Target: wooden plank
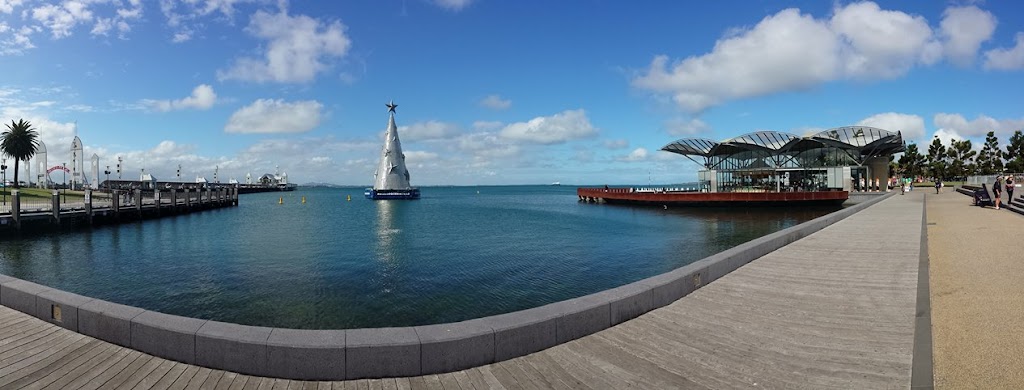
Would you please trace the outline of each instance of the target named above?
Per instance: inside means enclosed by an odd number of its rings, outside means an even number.
[[[369,390],[369,380],[365,379],[358,379],[360,380],[346,381],[344,384],[344,388],[347,390]]]
[[[196,366],[177,363],[186,367],[179,376],[169,383],[163,380],[155,386],[155,388],[166,384],[168,390],[183,390],[200,370],[200,368]]]
[[[273,390],[287,390],[288,386],[289,386],[291,381],[283,379],[275,379],[272,387],[270,388]]]
[[[462,390],[462,389],[455,377],[449,373],[437,375],[440,380],[442,386],[444,390]]]
[[[200,367],[196,373],[189,381],[183,390],[198,390],[203,383],[205,382],[212,372],[213,370],[204,367]]]
[[[199,388],[201,390],[214,390],[217,384],[220,379],[225,373],[225,371],[219,370],[213,370],[208,377],[202,384]]]
[[[275,380],[272,378],[261,378],[261,382],[257,388],[257,390],[272,390]]]
[[[396,378],[396,385],[399,390],[410,390],[411,388],[411,384],[409,378]]]
[[[66,355],[59,360],[16,381],[11,383],[8,387],[23,389],[40,389],[58,380],[65,375],[110,348],[110,344],[96,340],[92,340],[86,347],[80,348],[72,353]]]
[[[234,380],[228,388],[228,390],[241,390],[245,388],[245,386],[252,377],[246,375],[238,374]]]
[[[488,373],[491,375],[506,388],[512,390],[526,390],[522,383],[511,374],[505,367],[506,365],[499,363],[493,364],[494,365],[480,367],[481,371],[485,374],[485,378]]]
[[[383,379],[372,379],[368,381],[368,389],[371,390],[383,390]]]
[[[331,382],[325,381],[321,381],[317,383],[317,390],[331,390],[332,384],[331,386]]]
[[[174,366],[176,362],[159,358],[154,358],[153,361],[156,367],[147,374],[136,381],[131,380],[127,381],[125,387],[129,383],[135,383],[130,389],[137,390],[147,390],[153,387],[153,385],[161,380],[166,375],[167,375]]]
[[[156,377],[153,381],[158,380],[163,374],[163,372],[156,374],[153,373],[167,360],[151,356],[149,360],[144,364],[140,366],[137,370],[129,375],[126,375],[124,380],[117,384],[115,387],[127,389],[132,389],[148,376],[153,375]]]
[[[545,373],[538,370],[525,361],[524,357],[517,358],[506,361],[506,362],[520,370],[524,376],[524,378],[528,378],[532,385],[530,386],[542,389],[547,389],[566,386],[556,378],[546,376]],[[516,375],[521,375],[517,373]]]
[[[398,390],[398,387],[397,382],[395,378],[385,378],[381,380],[382,384],[382,390]]]
[[[238,374],[231,372],[225,372],[223,376],[219,380],[214,388],[216,390],[227,390]]]
[[[460,389],[465,390],[474,390],[474,387],[469,377],[465,370],[461,371],[456,371],[445,375],[451,375],[458,385]]]
[[[88,379],[82,382],[75,381],[68,386],[71,388],[76,388],[84,390],[97,389],[113,377],[117,375],[129,365],[146,354],[136,351],[130,351],[128,355],[112,364],[106,366],[94,376],[90,375]]]
[[[412,390],[426,390],[427,386],[425,380],[422,376],[413,377],[409,378],[410,388]]]
[[[152,355],[144,354],[131,363],[118,373],[103,383],[102,388],[108,388],[112,389],[117,388],[131,378],[135,378],[140,374],[144,375],[153,369],[156,365],[150,365],[154,358]]]
[[[46,350],[51,348],[52,346],[73,338],[72,332],[57,332],[56,329],[47,329],[37,333],[28,334],[21,338],[11,344],[12,348],[0,353],[0,367],[4,367],[22,359],[26,356],[33,354],[41,350]]]
[[[43,390],[50,390],[80,387],[80,383],[84,383],[99,375],[109,367],[129,356],[133,351],[126,349],[117,347],[111,344],[108,351],[99,355],[94,359],[76,368],[53,383],[46,386]]]
[[[268,379],[260,377],[250,377],[247,381],[245,386],[242,390],[258,390],[263,388],[262,383]]]
[[[548,378],[554,383],[556,383],[553,387],[561,388],[584,389],[590,389],[583,382],[566,372],[564,368],[549,358],[543,353],[536,353],[522,357],[524,364],[528,364]]]
[[[492,372],[491,368],[496,366],[496,363],[491,365],[483,366],[471,369],[471,371],[476,371],[478,375],[482,378],[485,383],[486,387],[492,389],[508,389],[505,385],[498,380]]]
[[[0,386],[14,381],[29,374],[33,371],[40,368],[45,367],[49,364],[59,359],[66,354],[70,353],[88,344],[91,339],[76,334],[75,336],[69,337],[62,342],[43,350],[36,350],[36,352],[31,354],[26,353],[21,360],[15,362],[0,369]]]
[[[151,383],[148,379],[139,384],[140,387],[146,385],[145,389],[154,390],[166,390],[188,369],[189,365],[187,365],[172,361],[168,361],[170,365],[160,378],[152,382]]]
[[[470,383],[473,387],[475,389],[481,390],[490,389],[491,385],[487,382],[480,370],[476,368],[471,369],[463,370]]]
[[[445,390],[440,380],[438,375],[427,375],[422,377],[426,386],[426,389],[431,390]]]

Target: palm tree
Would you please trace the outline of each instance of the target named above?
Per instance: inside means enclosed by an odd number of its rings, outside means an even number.
[[[17,123],[12,120],[11,124],[5,124],[8,130],[0,134],[0,150],[14,159],[14,188],[19,188],[19,162],[23,160],[27,160],[33,157],[39,142],[39,135],[32,127],[29,122],[20,119]]]

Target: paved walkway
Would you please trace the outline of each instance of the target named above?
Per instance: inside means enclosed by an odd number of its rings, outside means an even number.
[[[672,304],[596,334],[520,358],[454,373],[410,378],[340,382],[298,382],[246,376],[177,363],[136,352],[59,328],[0,306],[0,388],[91,388],[370,389],[422,388],[426,389],[641,388],[788,388],[907,388],[910,384],[922,212],[922,192],[893,197],[755,261]]]
[[[927,194],[928,242],[930,259],[935,382],[937,388],[960,389],[1020,389],[1024,384],[1024,252],[1021,247],[1024,234],[1024,216],[1008,211],[970,206],[971,197],[952,191],[937,195]]]

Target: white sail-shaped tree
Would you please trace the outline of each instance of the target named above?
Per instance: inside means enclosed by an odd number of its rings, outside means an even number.
[[[395,120],[395,110],[397,106],[393,101],[386,105],[389,111],[389,120],[385,134],[385,138],[378,167],[375,173],[374,187],[366,191],[367,198],[374,199],[419,199],[419,190],[410,185],[410,176],[405,163],[405,156],[402,149]]]

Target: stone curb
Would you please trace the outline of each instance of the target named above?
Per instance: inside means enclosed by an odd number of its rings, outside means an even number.
[[[454,323],[410,327],[337,330],[303,330],[257,327],[170,315],[81,296],[0,274],[0,304],[77,332],[166,359],[244,374],[302,380],[339,380],[423,375],[456,371],[502,361],[536,352],[600,331],[671,303],[740,267],[762,256],[824,228],[895,194],[891,193],[753,240],[671,271],[605,291],[525,310]]]

